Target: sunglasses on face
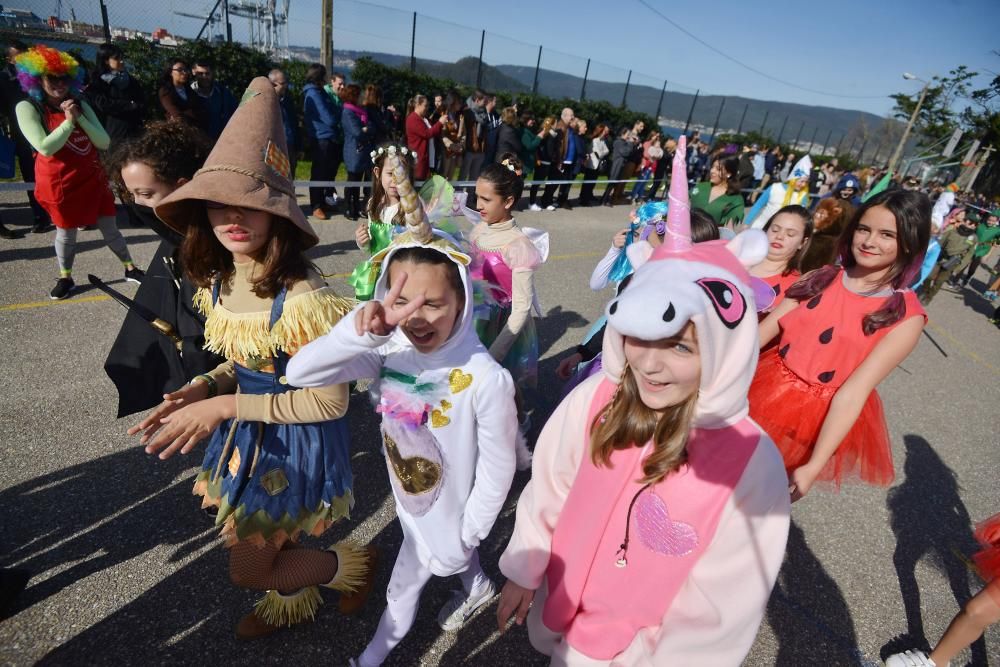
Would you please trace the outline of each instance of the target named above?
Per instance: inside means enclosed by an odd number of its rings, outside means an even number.
[[[176,67],[172,68],[172,72],[173,71],[181,73],[190,73],[190,69],[185,67]]]

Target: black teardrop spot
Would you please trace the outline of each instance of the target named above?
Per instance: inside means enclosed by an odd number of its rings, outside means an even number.
[[[825,383],[829,383],[833,378],[835,374],[835,370],[832,370],[819,374],[818,378],[820,382]]]
[[[609,314],[614,315],[617,309],[617,304],[618,306],[617,300],[613,302],[612,302],[609,309]]]
[[[819,294],[814,297],[808,301],[806,305],[808,309],[813,309],[818,306],[821,300],[822,294]]]
[[[786,344],[786,345],[780,348],[778,354],[779,358],[784,358],[786,355],[790,347],[790,344]]]
[[[781,285],[776,283],[773,287],[773,291],[775,296],[776,296],[780,295],[781,291]]]
[[[669,322],[674,319],[676,314],[675,309],[672,303],[670,303],[667,309],[664,313],[662,317],[664,322]]]
[[[819,337],[819,342],[822,344],[827,344],[831,342],[833,335],[834,327],[830,327],[821,333]]]

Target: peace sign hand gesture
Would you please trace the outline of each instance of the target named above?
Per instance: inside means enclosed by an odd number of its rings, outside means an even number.
[[[424,304],[425,298],[422,293],[408,303],[399,303],[400,294],[407,280],[407,273],[402,273],[396,283],[390,289],[383,301],[374,300],[367,302],[363,308],[359,311],[355,319],[356,332],[360,337],[366,333],[371,333],[377,336],[385,336],[391,334],[398,324],[406,320]]]

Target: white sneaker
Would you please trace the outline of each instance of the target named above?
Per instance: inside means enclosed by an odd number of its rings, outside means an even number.
[[[550,211],[555,211],[556,209],[557,208],[553,205],[550,205],[546,207],[545,210]]]
[[[529,206],[529,210],[534,212],[538,212],[542,211],[542,208],[537,204],[532,204]]]
[[[325,202],[328,206],[332,207],[336,207],[339,201],[339,197],[335,194],[325,197]]]
[[[936,663],[927,656],[923,651],[917,650],[906,650],[904,652],[892,655],[887,658],[885,662],[886,667],[937,667]]]
[[[488,603],[496,594],[496,590],[492,581],[488,581],[481,592],[469,595],[463,589],[456,591],[454,596],[440,611],[437,619],[441,628],[446,631],[454,631],[460,629],[478,608]]]

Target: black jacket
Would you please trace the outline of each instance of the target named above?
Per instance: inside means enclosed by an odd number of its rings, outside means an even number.
[[[142,85],[133,77],[129,76],[124,86],[117,80],[110,84],[98,76],[93,79],[86,90],[86,98],[95,111],[107,132],[113,145],[123,140],[141,133],[146,114],[146,105]]]
[[[516,156],[520,156],[524,149],[521,139],[521,130],[506,124],[501,124],[498,129],[498,135],[495,160],[499,162],[505,153],[512,153]]]

